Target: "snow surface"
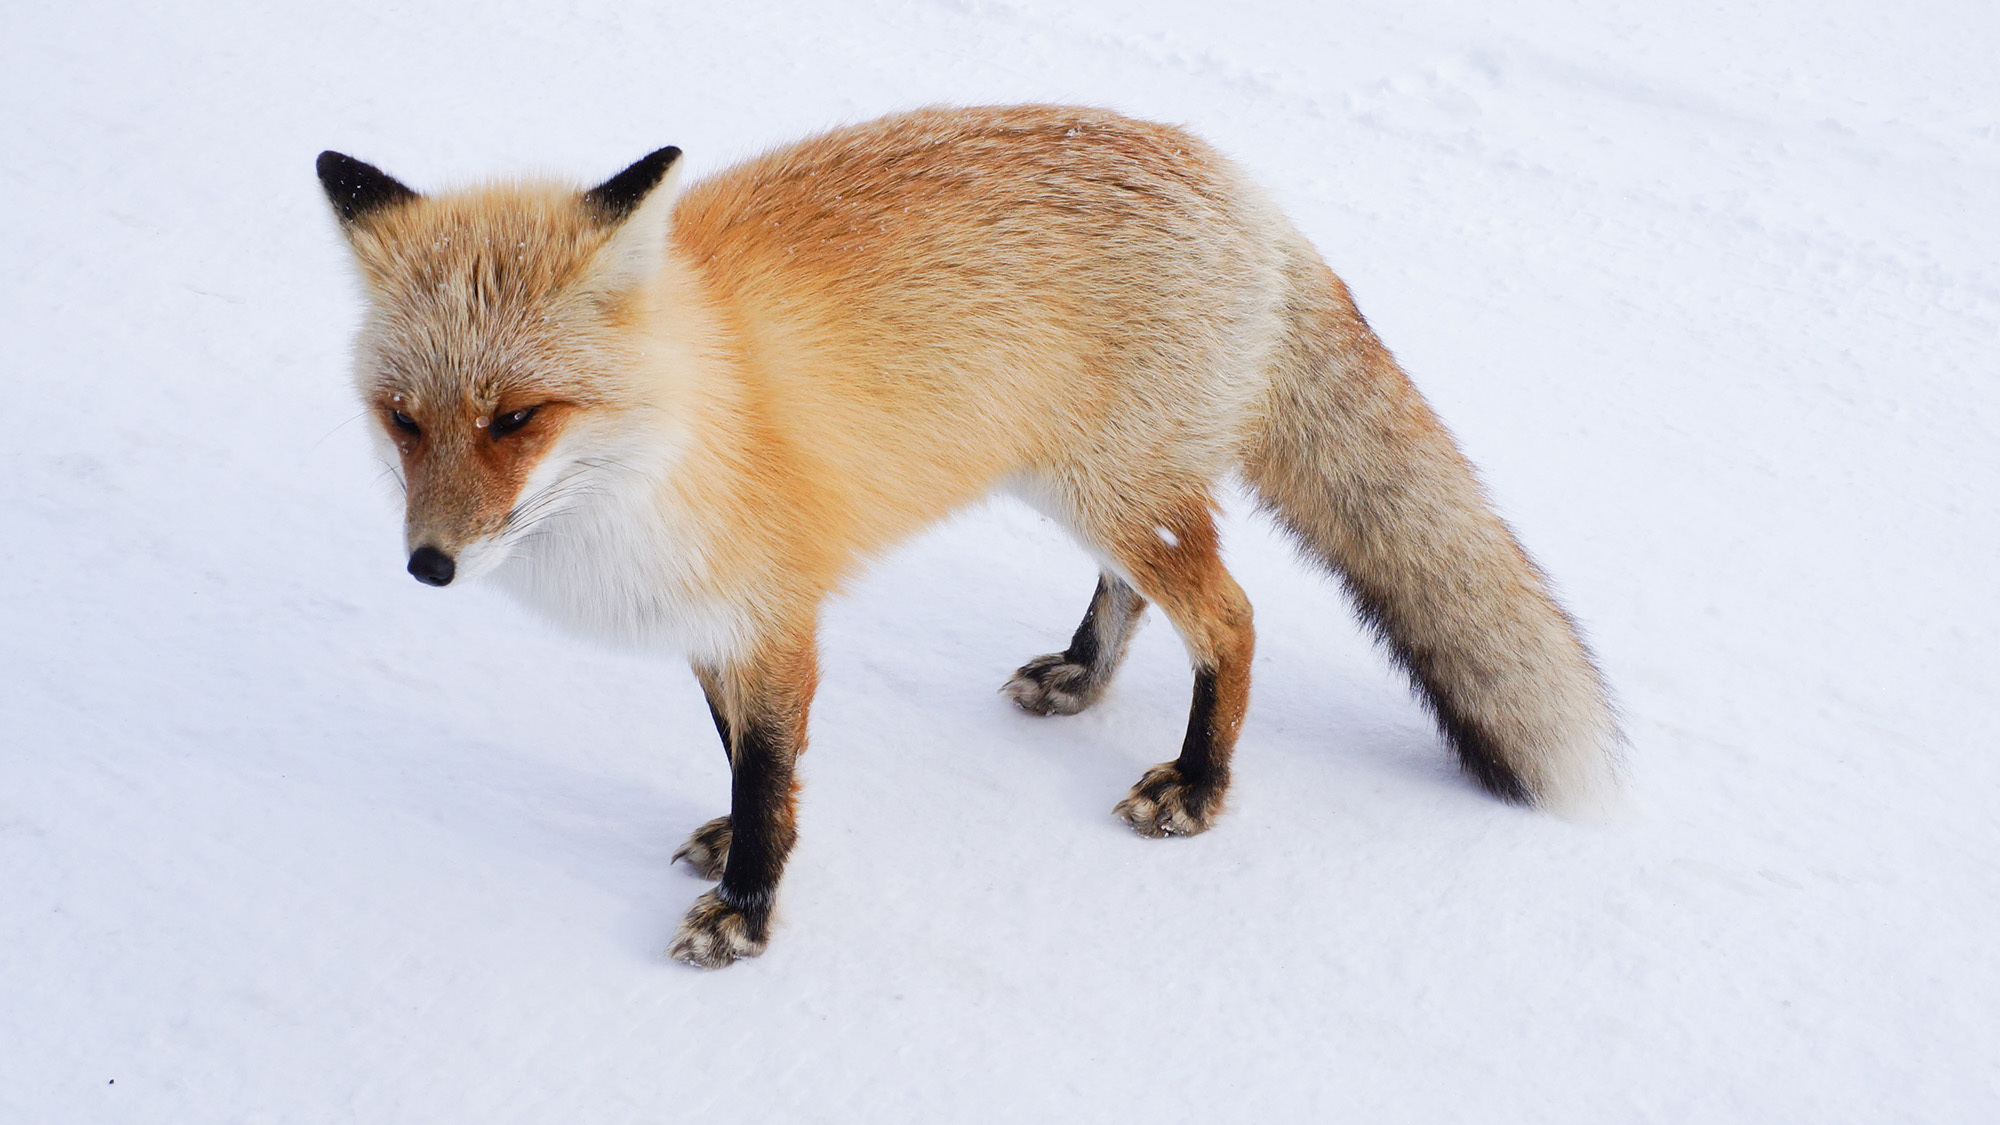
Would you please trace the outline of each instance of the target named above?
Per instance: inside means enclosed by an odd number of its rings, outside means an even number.
[[[81,0],[11,10],[0,46],[5,441],[0,450],[0,1119],[12,1122],[989,1121],[1964,1122],[2000,1120],[2000,839],[1995,721],[2000,393],[2000,9],[1984,3],[1179,3],[938,0],[911,3],[138,5]],[[667,859],[684,834],[726,806],[726,774],[696,688],[681,665],[566,642],[488,588],[428,590],[402,574],[398,520],[346,382],[358,296],[310,164],[324,146],[366,158],[420,188],[539,168],[594,181],[662,143],[683,145],[694,175],[817,128],[922,104],[1076,100],[1191,125],[1255,171],[1317,242],[1483,470],[1501,506],[1587,626],[1630,719],[1635,819],[1594,831],[1498,805],[1456,775],[1410,695],[1325,582],[1254,518],[1231,517],[1228,558],[1261,611],[1256,690],[1229,816],[1198,840],[1143,841],[1108,815],[1130,782],[1176,747],[1189,685],[1180,646],[1156,619],[1103,707],[1062,721],[1017,714],[994,690],[1021,659],[1059,646],[1089,595],[1092,565],[1047,522],[1007,502],[972,511],[891,556],[830,611],[797,849],[770,953],[717,974],[668,963],[660,951],[701,884]]]

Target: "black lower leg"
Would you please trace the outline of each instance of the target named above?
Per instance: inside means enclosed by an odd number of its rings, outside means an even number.
[[[1100,621],[1106,610],[1110,608],[1107,604],[1110,596],[1112,579],[1100,574],[1091,601],[1064,654],[1066,662],[1094,669],[1098,662],[1103,648],[1100,637]]]
[[[732,825],[731,816],[726,815],[712,819],[698,827],[674,853],[672,859],[676,862],[686,862],[701,878],[713,880],[721,878],[730,849]],[[720,695],[720,682],[715,674],[697,665],[695,670],[726,758],[732,758],[730,727]]]
[[[751,718],[745,722],[732,751],[731,839],[727,861],[717,892],[723,901],[743,913],[752,939],[760,943],[767,938],[770,911],[789,851],[797,838],[793,809],[794,769],[792,748],[773,725]]]
[[[1089,669],[1093,680],[1101,681],[1109,677],[1123,656],[1144,601],[1132,588],[1117,578],[1100,574],[1091,602],[1064,655],[1067,661]]]
[[[1229,775],[1229,747],[1224,744],[1223,731],[1219,729],[1217,709],[1217,673],[1214,668],[1203,666],[1197,668],[1189,721],[1181,751],[1174,764],[1182,779],[1190,785],[1202,790],[1213,790],[1226,787]]]
[[[1145,774],[1113,811],[1141,834],[1154,837],[1192,835],[1206,830],[1216,815],[1229,780],[1229,762],[1234,740],[1235,726],[1215,669],[1199,666],[1187,732],[1180,756],[1173,762],[1154,767]]]

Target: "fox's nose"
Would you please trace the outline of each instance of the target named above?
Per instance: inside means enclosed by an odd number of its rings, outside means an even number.
[[[444,586],[450,583],[454,575],[455,567],[453,558],[435,547],[423,546],[413,551],[408,564],[408,572],[420,581],[433,586]]]

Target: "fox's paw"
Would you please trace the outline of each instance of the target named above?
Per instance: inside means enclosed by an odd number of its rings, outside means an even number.
[[[1096,700],[1099,690],[1088,666],[1069,661],[1067,653],[1053,653],[1037,657],[1022,666],[1002,688],[1002,692],[1023,709],[1040,715],[1069,715],[1079,713]]]
[[[731,818],[723,815],[700,826],[673,855],[673,861],[685,861],[698,876],[706,880],[720,880],[725,869],[732,837]]]
[[[684,918],[667,951],[670,958],[698,967],[712,969],[724,967],[739,959],[757,956],[768,946],[768,913],[759,918],[725,901],[716,890],[699,897]]]
[[[1150,769],[1112,811],[1138,833],[1147,837],[1189,836],[1205,831],[1220,808],[1221,787],[1215,784],[1197,785],[1184,780],[1175,763],[1166,763]]]

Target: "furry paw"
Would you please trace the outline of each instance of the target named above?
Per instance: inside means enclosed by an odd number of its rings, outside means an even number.
[[[725,869],[732,837],[731,820],[729,816],[721,816],[701,825],[673,855],[673,861],[685,861],[701,879],[719,881]]]
[[[1098,691],[1089,667],[1069,661],[1067,653],[1053,653],[1034,658],[1020,668],[1001,690],[1020,707],[1032,713],[1044,715],[1071,715],[1082,711],[1095,701]]]
[[[683,920],[667,951],[669,958],[702,968],[722,968],[741,958],[753,957],[762,953],[768,945],[768,919],[758,919],[723,900],[717,891],[710,891],[698,898]]]
[[[1184,780],[1175,764],[1167,763],[1150,768],[1113,811],[1139,834],[1153,838],[1194,835],[1206,830],[1220,806],[1220,789],[1214,785],[1197,786]]]

